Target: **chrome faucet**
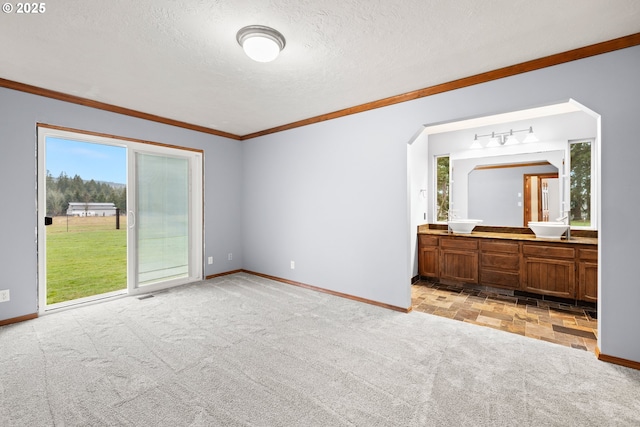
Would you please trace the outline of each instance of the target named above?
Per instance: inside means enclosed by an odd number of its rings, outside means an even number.
[[[448,222],[457,218],[457,216],[455,212],[457,212],[457,210],[451,209],[447,211],[447,216]],[[447,226],[447,230],[448,234],[451,234],[453,232],[450,225],[448,223]]]
[[[570,240],[570,224],[569,213],[570,212],[566,211],[564,216],[557,218],[556,221],[566,222],[567,227],[566,234],[566,240]]]

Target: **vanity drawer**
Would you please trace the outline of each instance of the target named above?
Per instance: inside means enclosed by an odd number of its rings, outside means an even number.
[[[524,255],[529,256],[537,256],[545,258],[575,258],[575,248],[554,246],[525,244],[523,247],[523,251]]]
[[[506,270],[512,272],[519,272],[520,266],[520,258],[519,254],[487,253],[483,252],[481,255],[480,262],[481,268],[490,268],[502,270]]]
[[[584,260],[597,261],[598,259],[598,253],[597,249],[578,249],[578,255],[579,259]]]
[[[518,242],[508,242],[496,240],[481,240],[481,250],[484,252],[490,252],[513,253],[519,253],[519,246]]]
[[[471,238],[442,238],[441,243],[441,248],[454,249],[459,249],[478,250],[478,240]]]
[[[480,284],[490,286],[506,287],[514,289],[518,289],[520,286],[520,276],[519,272],[508,272],[480,269]]]
[[[423,235],[419,235],[419,245],[422,246],[437,246],[438,244],[438,238],[437,236]]]

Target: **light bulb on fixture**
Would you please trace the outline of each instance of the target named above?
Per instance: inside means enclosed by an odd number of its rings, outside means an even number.
[[[482,146],[479,141],[478,139],[478,135],[476,133],[472,144],[470,147],[470,149],[478,149],[482,148]]]
[[[539,140],[537,137],[533,132],[532,127],[530,127],[528,132],[524,140],[523,139],[523,143],[529,143],[538,142]]]
[[[495,135],[495,132],[491,132],[491,137],[489,141],[486,146],[487,148],[496,147],[500,146],[502,144],[502,140],[500,135]]]
[[[512,145],[519,144],[519,140],[513,135],[513,130],[510,130],[509,136],[507,137],[505,143],[504,141],[504,145]]]
[[[275,60],[279,54],[284,48],[286,44],[285,38],[281,33],[274,29],[269,27],[258,25],[251,25],[242,28],[238,32],[236,38],[238,42],[249,57],[255,61],[260,62],[269,62]]]

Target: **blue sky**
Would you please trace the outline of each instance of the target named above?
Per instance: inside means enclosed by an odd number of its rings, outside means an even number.
[[[112,182],[126,184],[126,148],[106,145],[82,142],[52,137],[46,137],[46,168],[53,177],[58,177],[61,172],[65,172],[71,178],[77,174],[84,180],[91,180]]]

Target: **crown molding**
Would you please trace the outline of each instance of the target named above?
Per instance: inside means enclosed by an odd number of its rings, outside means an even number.
[[[98,109],[142,119],[200,132],[237,140],[241,140],[241,136],[213,129],[147,113],[81,97],[22,83],[0,78],[0,87],[11,89],[62,101]]]
[[[242,136],[241,140],[246,140],[291,129],[359,113],[425,97],[512,76],[569,62],[638,45],[640,45],[640,32],[631,35],[564,52],[475,75],[390,97],[325,114]]]
[[[553,66],[638,45],[640,45],[640,32],[630,35],[572,50],[536,59],[444,83],[386,98],[321,115],[241,136],[198,125],[163,117],[56,91],[0,78],[0,86],[10,89],[116,113],[204,133],[241,141],[334,119],[425,97],[470,86]]]

